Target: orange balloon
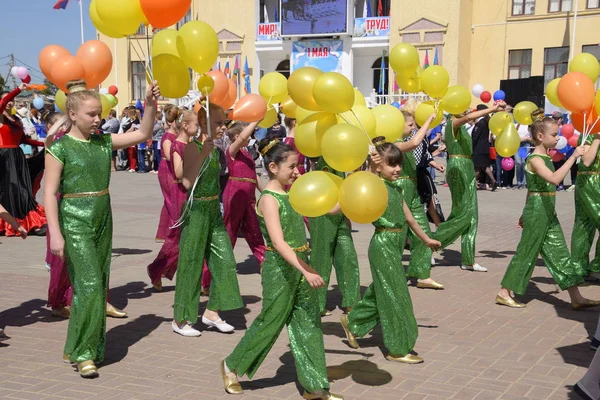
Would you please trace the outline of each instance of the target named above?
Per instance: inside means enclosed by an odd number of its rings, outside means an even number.
[[[225,110],[227,110],[232,107],[235,102],[237,99],[237,87],[234,81],[230,79],[228,79],[228,92],[224,99],[220,100],[219,103],[214,103],[220,106]],[[212,98],[211,96],[211,100],[212,102]]]
[[[584,113],[588,111],[593,104],[595,95],[594,84],[588,76],[580,72],[570,72],[563,76],[558,84],[557,89],[558,97],[561,104],[568,110],[573,112]]]
[[[257,94],[247,94],[239,99],[233,110],[233,119],[244,122],[255,122],[263,119],[267,111],[267,105],[266,100]]]
[[[229,84],[226,76],[222,72],[212,70],[214,71],[210,71],[205,75],[211,76],[215,82],[214,88],[210,95],[210,101],[216,104],[224,100],[228,93]]]
[[[85,69],[79,60],[75,57],[69,54],[62,57],[54,63],[51,70],[52,82],[60,89],[64,92],[68,93],[66,85],[69,81],[83,79],[85,78]]]
[[[593,107],[585,114],[587,118],[586,127],[592,131],[588,132],[592,134],[600,133],[600,124],[599,117],[595,109]],[[571,119],[572,123],[576,130],[580,132],[580,133],[584,133],[584,114],[580,113],[571,113]],[[592,127],[595,123],[595,125],[592,129]]]
[[[81,45],[76,53],[76,57],[83,66],[85,70],[86,87],[93,88],[99,85],[107,78],[111,71],[113,62],[112,57],[112,53],[106,44],[97,40],[90,40]]]
[[[41,50],[39,57],[39,61],[40,69],[49,80],[52,81],[51,70],[56,61],[62,57],[70,54],[68,50],[61,46],[57,45],[50,45]]]
[[[187,13],[190,9],[191,5],[191,0],[171,0],[167,1],[163,0],[140,0],[140,4],[147,21],[155,28],[167,28],[179,22]]]

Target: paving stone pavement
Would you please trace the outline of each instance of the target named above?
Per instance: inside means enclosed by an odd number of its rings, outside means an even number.
[[[494,305],[494,298],[503,274],[520,238],[520,232],[515,225],[525,201],[525,190],[500,190],[496,193],[479,192],[480,221],[477,242],[477,261],[490,269],[488,273],[463,272],[458,268],[460,245],[456,244],[434,256],[438,262],[431,276],[447,286],[443,291],[410,289],[419,326],[419,338],[415,349],[426,359],[424,364],[411,366],[385,361],[380,328],[359,342],[362,348],[355,350],[348,347],[339,320],[340,308],[322,320],[331,391],[343,394],[346,399],[479,399],[549,399],[553,400],[576,399],[571,387],[584,373],[593,356],[588,339],[596,327],[598,310],[575,312],[570,309],[567,292],[559,292],[540,260],[526,294],[520,299],[529,305],[521,311]],[[113,173],[111,192],[115,224],[110,296],[112,304],[127,311],[130,317],[121,320],[109,319],[107,326],[107,355],[98,379],[83,381],[71,366],[62,363],[61,357],[68,322],[52,317],[46,305],[48,276],[43,262],[46,243],[44,238],[0,238],[0,324],[12,338],[0,345],[0,398],[21,399],[155,399],[185,398],[218,399],[231,398],[223,391],[219,371],[219,361],[233,349],[261,308],[261,288],[257,265],[243,239],[239,239],[235,252],[238,263],[239,281],[246,308],[225,313],[223,317],[237,328],[236,332],[228,335],[205,330],[200,338],[185,338],[170,331],[175,283],[165,282],[165,292],[157,293],[151,289],[145,267],[152,261],[160,247],[154,240],[162,198],[155,175]],[[241,378],[245,394],[239,399],[300,399],[301,391],[296,381],[294,364],[285,330],[253,380]],[[371,281],[367,252],[372,226],[355,226],[354,238],[360,260],[363,290]],[[573,220],[573,193],[563,193],[557,195],[559,217],[569,241]],[[333,276],[329,299],[332,310],[341,300]],[[451,203],[448,189],[439,186],[444,211],[449,214]],[[600,298],[598,286],[581,288],[585,296]],[[203,296],[200,307],[201,312],[207,301]]]

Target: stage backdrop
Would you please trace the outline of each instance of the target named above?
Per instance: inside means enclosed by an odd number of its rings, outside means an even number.
[[[343,51],[343,40],[309,40],[307,41],[298,41],[293,43],[292,59],[291,66],[292,71],[299,68],[308,66],[317,68],[325,72],[336,72],[343,73],[343,64],[344,60],[347,56]]]

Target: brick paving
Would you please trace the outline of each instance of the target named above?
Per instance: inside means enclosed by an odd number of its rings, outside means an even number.
[[[380,328],[359,342],[361,349],[348,348],[339,320],[340,309],[322,320],[331,389],[349,399],[462,399],[504,399],[576,399],[571,387],[583,374],[593,355],[589,348],[589,335],[593,334],[598,318],[598,310],[575,312],[570,309],[567,293],[559,291],[540,261],[526,295],[521,298],[529,307],[519,310],[494,305],[493,300],[503,274],[519,240],[520,232],[515,226],[525,200],[525,191],[501,190],[496,193],[479,192],[480,217],[477,261],[490,269],[488,273],[465,272],[458,268],[460,246],[456,244],[435,256],[439,264],[432,270],[432,277],[447,286],[443,292],[410,289],[419,326],[419,338],[415,349],[426,359],[424,364],[411,366],[385,361]],[[200,338],[183,338],[170,330],[174,285],[165,280],[165,292],[157,293],[150,288],[146,268],[161,246],[153,241],[162,200],[155,175],[114,173],[111,188],[115,223],[110,297],[113,304],[129,313],[127,320],[109,319],[107,329],[107,359],[100,369],[100,379],[82,380],[72,367],[60,361],[68,322],[52,317],[46,306],[48,275],[44,266],[45,238],[32,237],[24,241],[14,238],[0,238],[0,324],[12,338],[0,345],[0,398],[19,399],[148,399],[188,398],[217,399],[231,397],[223,391],[219,371],[219,361],[230,352],[261,308],[261,289],[257,266],[244,240],[239,240],[235,251],[245,308],[223,314],[238,330],[230,335],[205,330]],[[285,330],[253,380],[241,379],[245,393],[240,399],[300,398],[301,390],[296,382],[294,365]],[[360,260],[363,289],[371,282],[366,253],[372,230],[370,226],[355,226],[355,240]],[[569,241],[573,220],[573,193],[558,193],[558,215]],[[448,188],[438,188],[447,215],[451,206]],[[339,304],[340,298],[332,276],[330,307]],[[600,298],[598,286],[582,287],[585,296]],[[203,296],[201,310],[207,302]]]

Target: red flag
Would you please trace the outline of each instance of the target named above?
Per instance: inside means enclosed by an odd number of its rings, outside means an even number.
[[[68,4],[69,0],[59,0],[54,6],[53,8],[56,9],[66,9],[66,8]]]
[[[378,0],[378,4],[377,13],[378,16],[383,16],[383,9],[382,0]]]

